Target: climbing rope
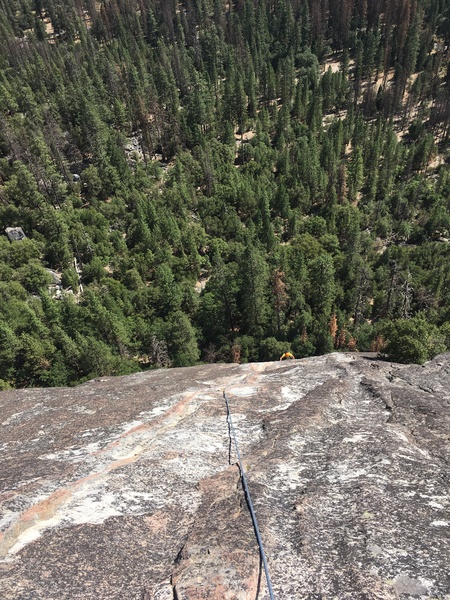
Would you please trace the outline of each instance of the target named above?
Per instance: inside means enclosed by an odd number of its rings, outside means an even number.
[[[235,432],[233,425],[228,399],[225,390],[223,392],[223,396],[225,400],[227,409],[227,420],[229,431],[232,432],[236,449],[242,481],[248,506],[250,511],[260,551],[260,556],[263,562],[270,599],[275,600],[272,588],[268,567],[265,555],[262,541],[250,494],[247,483],[241,458]]]

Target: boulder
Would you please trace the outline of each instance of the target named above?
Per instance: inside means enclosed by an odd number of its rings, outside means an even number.
[[[228,426],[223,390],[227,395],[243,465],[260,530],[274,594],[278,600],[386,600],[419,598],[450,599],[450,511],[449,506],[450,354],[441,355],[422,367],[386,363],[369,354],[336,353],[307,359],[242,365],[224,364],[149,371],[123,377],[101,378],[74,388],[13,390],[0,393],[1,452],[0,465],[0,598],[18,600],[130,599],[134,600],[265,599],[269,597],[254,529],[242,485],[236,452]]]
[[[50,276],[52,281],[52,285],[56,286],[60,286],[61,284],[61,280],[62,274],[59,273],[51,269],[47,268],[46,269],[47,272]]]
[[[25,238],[26,238],[26,236],[21,227],[6,227],[5,231],[10,241],[19,241]]]

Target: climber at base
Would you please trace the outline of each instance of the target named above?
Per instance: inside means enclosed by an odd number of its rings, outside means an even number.
[[[280,361],[286,359],[295,359],[294,355],[292,353],[288,352],[284,353],[283,354],[280,358]]]

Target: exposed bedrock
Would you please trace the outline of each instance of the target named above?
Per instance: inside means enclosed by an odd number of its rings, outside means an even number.
[[[267,559],[276,600],[359,600],[423,598],[450,600],[450,354],[441,355],[422,367],[398,365],[378,360],[374,355],[337,353],[303,360],[242,365],[212,365],[141,373],[126,377],[98,379],[75,388],[20,390],[0,393],[0,597],[5,600],[124,599],[136,600],[265,599],[269,597],[252,521],[244,495],[234,445],[230,444],[223,393],[225,388]]]

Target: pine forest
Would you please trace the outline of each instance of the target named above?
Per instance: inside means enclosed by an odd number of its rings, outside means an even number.
[[[246,362],[276,360],[288,350],[298,358],[336,351],[373,351],[397,361],[423,363],[450,346],[450,0],[0,0],[0,388],[73,385],[94,377],[129,373],[147,368],[187,366],[203,362]]]

